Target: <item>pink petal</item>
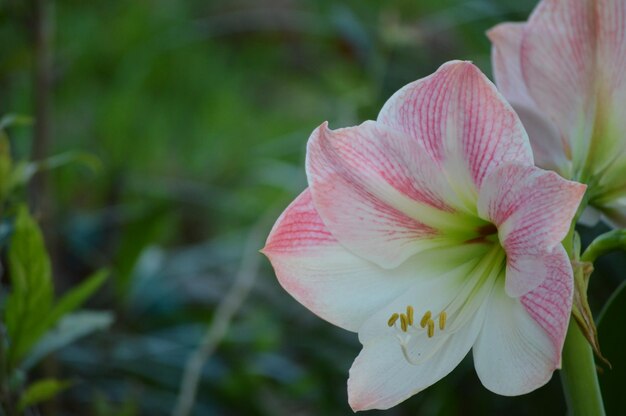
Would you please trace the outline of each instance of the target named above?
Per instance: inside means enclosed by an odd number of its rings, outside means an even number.
[[[502,23],[489,30],[487,34],[492,43],[492,63],[495,81],[498,88],[510,103],[531,108],[535,106],[533,99],[529,95],[522,75],[520,58],[524,23]]]
[[[346,250],[331,234],[322,221],[313,204],[310,191],[306,189],[283,213],[277,221],[269,236],[265,248],[261,251],[270,259],[280,283],[296,300],[324,319],[347,330],[356,331],[366,319],[406,291],[415,281],[417,271],[438,275],[448,266],[446,262],[430,263],[426,261],[432,254],[419,255],[401,267],[393,270],[384,270]],[[452,253],[444,255],[447,259],[459,257]]]
[[[556,355],[553,361],[560,367],[560,356],[567,330],[572,305],[573,289],[573,273],[570,259],[562,246],[557,246],[550,257],[548,277],[540,286],[520,298],[523,306],[529,314],[549,336]]]
[[[522,74],[521,63],[521,51],[524,23],[502,23],[488,31],[488,36],[492,43],[492,62],[496,85],[518,114],[528,134],[534,155],[535,163],[542,168],[554,170],[568,177],[568,160],[565,154],[571,152],[569,143],[562,140],[560,133],[556,126],[537,111],[537,105],[529,94]]]
[[[441,171],[422,149],[407,137],[375,122],[367,122],[359,126],[331,131],[325,123],[314,131],[309,141],[307,153],[307,176],[317,211],[330,231],[344,246],[358,255],[386,268],[394,267],[421,250],[439,245],[439,232],[434,221],[453,217],[453,208],[444,200],[451,195]]]
[[[482,330],[473,348],[474,363],[479,377],[486,388],[498,394],[510,396],[524,394],[534,390],[549,381],[555,369],[560,368],[561,353],[569,320],[572,302],[572,269],[565,251],[559,246],[553,253],[551,262],[547,262],[549,269],[548,277],[538,288],[520,298],[512,298],[507,295],[502,286],[495,288]]]
[[[558,126],[562,135],[569,138],[577,137],[585,139],[589,136],[595,107],[593,86],[595,59],[595,46],[596,32],[594,18],[594,2],[585,0],[558,1],[548,0],[540,3],[531,16],[524,29],[521,53],[521,65],[523,76],[530,94],[541,111]],[[573,146],[573,150],[580,151],[580,155],[574,155],[574,159],[580,159],[586,151],[586,144]]]
[[[509,164],[498,169],[486,179],[480,192],[478,207],[479,214],[482,218],[492,221],[498,228],[499,239],[507,253],[507,268],[506,289],[509,296],[520,296],[538,286],[545,277],[545,264],[541,257],[549,253],[563,240],[569,229],[571,222],[586,189],[585,185],[563,179],[557,173],[542,170],[533,166],[524,166],[516,164]]]
[[[539,110],[559,128],[561,136],[569,140],[572,152],[570,157],[578,170],[588,165],[594,172],[602,172],[626,152],[626,143],[623,139],[623,133],[626,129],[626,109],[623,104],[626,99],[626,75],[624,69],[626,62],[626,3],[621,0],[599,0],[595,1],[577,0],[566,1],[544,0],[538,6],[525,26],[521,51],[521,65],[523,77],[529,92]]]
[[[597,115],[598,131],[594,132],[593,142],[591,149],[595,171],[600,172],[610,163],[614,162],[613,158],[623,158],[626,151],[626,108],[624,104],[626,100],[626,39],[626,3],[622,0],[598,0],[594,2],[596,9],[597,51],[595,72],[597,87]]]
[[[626,74],[624,70],[626,66],[626,3],[622,0],[597,0],[592,2],[596,7],[596,23],[598,55],[598,65],[597,70],[601,71],[605,78],[604,80],[611,89],[617,90],[622,94],[626,93]],[[615,104],[623,104],[623,100],[621,102]]]
[[[446,166],[451,181],[462,184],[461,188],[469,188],[470,193],[480,186],[487,173],[503,163],[515,161],[531,165],[533,161],[527,136],[517,116],[508,103],[503,99],[494,86],[475,66],[468,62],[453,61],[443,65],[432,75],[403,87],[387,101],[379,115],[378,121],[403,132],[420,142],[433,158]]]

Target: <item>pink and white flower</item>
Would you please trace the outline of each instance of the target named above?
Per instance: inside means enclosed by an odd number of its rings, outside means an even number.
[[[518,113],[529,135],[538,166],[557,171],[564,177],[589,184],[588,202],[612,224],[626,228],[626,2],[622,0],[542,0],[525,23],[501,23],[487,33],[493,44],[492,57],[496,84]]]
[[[559,364],[572,301],[572,267],[561,244],[586,187],[535,167],[528,138],[518,117],[489,81],[472,63],[455,61],[444,64],[435,74],[407,85],[390,98],[376,119],[355,127],[333,130],[323,123],[309,138],[306,165],[309,188],[293,201],[277,221],[263,250],[273,265],[280,283],[292,296],[316,314],[339,327],[358,333],[363,349],[351,368],[348,384],[349,402],[354,410],[389,408],[431,385],[452,371],[471,349],[479,378],[489,390],[504,395],[518,395],[534,390],[548,381]]]

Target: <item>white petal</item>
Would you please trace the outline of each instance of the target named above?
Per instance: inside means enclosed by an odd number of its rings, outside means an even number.
[[[433,279],[420,281],[387,306],[367,320],[359,331],[359,338],[365,346],[352,366],[348,383],[349,402],[354,410],[387,409],[428,387],[452,371],[469,351],[481,327],[493,282],[478,287],[478,291],[468,298],[466,282],[471,279],[471,272],[485,255],[481,253],[473,260],[446,274]],[[395,312],[404,312],[409,304],[415,307],[414,325],[405,333],[398,326],[389,328],[386,321]],[[448,322],[444,330],[438,328],[438,314],[453,302],[460,299],[467,301]],[[420,321],[427,310],[432,313],[437,326],[433,338],[427,337],[427,329],[421,328]],[[482,269],[489,271],[490,264],[484,264]],[[405,342],[405,353],[402,349],[401,341]]]
[[[556,126],[543,116],[539,112],[538,108],[519,105],[512,103],[513,106],[524,126],[528,134],[536,165],[542,168],[555,171],[565,178],[571,178],[571,164],[566,155],[566,150],[569,154],[571,151],[569,142],[562,140],[561,136]]]
[[[602,212],[592,206],[587,206],[579,217],[578,222],[583,225],[590,227],[593,227],[598,224],[602,216]]]
[[[549,276],[540,287],[521,298],[511,298],[505,292],[503,282],[499,282],[494,289],[483,327],[477,339],[473,349],[474,362],[478,376],[485,387],[498,394],[509,396],[525,394],[540,387],[549,381],[555,369],[560,366],[561,351],[569,319],[572,299],[572,272],[567,257],[555,260],[551,267]]]
[[[348,383],[348,391],[349,403],[353,410],[386,409],[392,407],[425,389],[450,373],[468,353],[480,328],[483,314],[478,315],[466,326],[447,339],[435,356],[422,364],[416,365],[409,364],[404,357],[398,344],[398,340],[391,336],[383,338],[365,346],[351,367]]]

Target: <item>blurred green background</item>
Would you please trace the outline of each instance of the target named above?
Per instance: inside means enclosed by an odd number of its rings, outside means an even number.
[[[92,301],[90,307],[115,311],[115,326],[62,350],[37,369],[37,375],[56,375],[80,381],[56,400],[41,408],[43,414],[80,415],[170,415],[178,396],[184,367],[233,284],[239,284],[245,297],[200,375],[193,415],[348,415],[346,383],[349,368],[360,347],[356,336],[318,319],[281,290],[267,261],[257,252],[278,213],[306,186],[303,159],[309,133],[326,119],[334,129],[374,118],[382,104],[398,87],[432,72],[450,58],[472,60],[490,76],[489,44],[484,31],[501,21],[526,19],[535,2],[510,0],[438,1],[173,0],[5,1],[0,1],[0,114],[12,112],[38,117],[44,124],[10,130],[17,157],[44,156],[71,150],[89,151],[102,161],[102,169],[94,174],[75,164],[41,175],[32,194],[33,209],[44,228],[53,259],[57,291],[62,292],[99,267],[111,267],[114,276]],[[544,388],[517,399],[495,396],[481,386],[469,358],[447,378],[387,413],[393,415],[565,414],[558,375]],[[621,278],[609,271],[626,267],[620,256],[598,265],[608,277],[602,285],[591,283],[598,299],[605,299]]]

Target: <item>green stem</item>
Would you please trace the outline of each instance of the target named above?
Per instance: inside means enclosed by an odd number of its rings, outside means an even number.
[[[626,249],[626,230],[614,230],[599,236],[590,244],[582,255],[581,260],[592,263],[600,256],[614,250]]]
[[[589,344],[573,318],[570,322],[562,355],[562,364],[561,379],[570,415],[575,416],[600,416],[605,415],[604,407],[598,381],[593,352]]]

